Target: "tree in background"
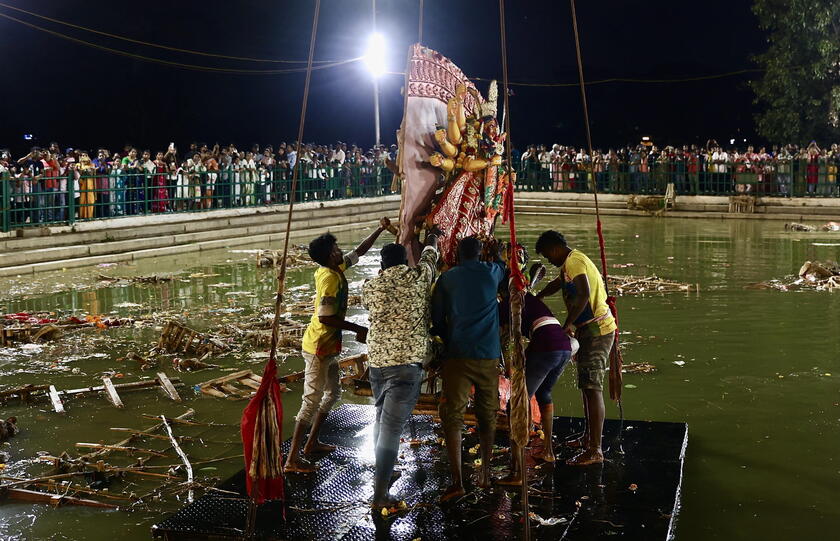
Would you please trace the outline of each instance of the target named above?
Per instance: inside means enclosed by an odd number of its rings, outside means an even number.
[[[759,133],[774,143],[801,142],[812,140],[827,141],[840,134],[840,0],[754,0],[753,11],[759,19],[759,24],[768,34],[769,50],[755,58],[765,70],[764,77],[751,83],[761,110],[756,116]]]

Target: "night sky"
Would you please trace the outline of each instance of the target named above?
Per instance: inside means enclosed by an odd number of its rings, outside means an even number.
[[[92,148],[102,145],[117,149],[126,143],[161,150],[172,140],[183,150],[192,141],[263,145],[295,140],[304,79],[303,73],[260,75],[197,72],[158,65],[87,47],[0,18],[0,147],[26,148],[23,133],[33,133],[41,145],[56,139],[63,147]],[[708,0],[704,2],[578,0],[578,16],[587,81],[613,77],[653,79],[691,77],[756,67],[750,58],[766,45],[748,0]],[[102,31],[175,47],[228,55],[305,61],[315,1],[181,0],[130,2],[114,0],[0,0],[5,4]],[[594,145],[601,148],[638,141],[645,134],[664,144],[754,138],[752,94],[746,84],[749,74],[715,80],[674,84],[606,84],[589,87]],[[507,1],[510,80],[522,82],[577,82],[577,73],[569,3],[565,1]],[[498,7],[493,0],[425,0],[424,44],[452,58],[470,77],[501,77]],[[304,140],[372,145],[374,136],[372,82],[362,62],[314,72]],[[579,89],[515,87],[511,102],[512,137],[516,146],[532,143],[585,144]],[[371,0],[322,0],[315,60],[338,60],[361,56],[371,29]],[[170,61],[212,67],[265,70],[303,66],[215,59],[141,46],[45,21],[0,6],[0,13],[106,47]],[[377,0],[377,25],[388,41],[388,69],[403,72],[408,45],[418,40],[419,0]],[[383,143],[393,143],[402,112],[401,76],[387,74],[380,82]]]

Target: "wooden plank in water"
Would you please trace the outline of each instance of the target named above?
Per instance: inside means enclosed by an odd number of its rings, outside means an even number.
[[[246,377],[239,380],[240,383],[252,389],[256,390],[260,387],[260,383],[250,377]]]
[[[172,400],[177,402],[181,402],[182,400],[174,386],[170,380],[164,372],[158,372],[157,377],[160,384],[167,394]]]
[[[227,396],[225,393],[211,386],[201,386],[200,389],[202,393],[219,398],[226,398]]]
[[[114,388],[121,391],[132,390],[154,387],[159,385],[158,379],[150,379],[141,381],[118,384],[114,384]],[[64,391],[59,392],[60,395],[71,395],[95,392],[101,392],[106,390],[104,386],[94,386],[83,388]],[[170,380],[174,386],[184,385],[179,378],[174,378]]]
[[[250,374],[252,370],[243,370],[227,374],[227,375],[209,380],[200,384],[202,387],[215,385],[229,382],[235,380],[239,379]]]
[[[49,394],[55,413],[64,413],[65,410],[58,392],[54,385],[49,385]]]
[[[124,406],[114,386],[114,385],[109,377],[103,377],[103,382],[107,396],[114,406],[118,408],[123,408]]]

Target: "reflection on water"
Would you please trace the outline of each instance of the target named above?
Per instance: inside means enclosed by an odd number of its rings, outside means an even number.
[[[744,289],[744,285],[794,273],[805,260],[840,259],[837,234],[784,232],[780,223],[751,220],[686,220],[609,217],[604,223],[609,263],[634,266],[609,269],[618,274],[652,274],[700,285],[700,293],[620,298],[619,306],[626,361],[656,364],[656,373],[625,375],[625,410],[628,418],[689,422],[690,428],[682,510],[678,530],[680,539],[817,538],[828,525],[840,525],[836,499],[840,468],[834,451],[840,438],[840,296],[823,292],[786,293]],[[256,268],[251,254],[225,250],[158,258],[114,267],[70,270],[0,281],[0,291],[10,292],[0,302],[4,312],[54,311],[57,315],[108,314],[136,317],[181,314],[196,328],[215,328],[271,305],[276,285],[272,270]],[[69,401],[67,417],[55,416],[45,402],[30,406],[8,403],[2,413],[17,416],[23,431],[5,448],[11,457],[6,473],[37,472],[21,463],[41,451],[72,451],[76,441],[117,441],[107,426],[144,428],[152,423],[139,418],[141,413],[179,415],[187,407],[195,408],[199,419],[236,424],[244,404],[188,392],[193,385],[226,372],[212,371],[177,374],[186,382],[183,405],[175,404],[156,393],[140,392],[122,396],[127,408],[119,410],[97,397]],[[0,369],[4,387],[49,381],[61,389],[93,385],[97,374],[117,370],[128,380],[149,376],[124,358],[128,351],[146,351],[159,335],[153,327],[74,332],[49,345],[0,349]],[[118,528],[126,539],[146,539],[156,513],[106,513],[88,509],[5,504],[0,530],[2,538],[16,535],[25,527],[33,538],[108,539]],[[520,234],[530,250],[539,232],[549,227],[561,230],[573,245],[595,258],[598,246],[591,216],[519,219]],[[556,387],[554,397],[558,414],[580,414],[579,395],[574,386],[574,370],[568,370]],[[172,281],[158,285],[106,284],[96,279],[99,273],[115,277],[175,273]],[[291,296],[304,301],[313,294],[310,269],[290,273]],[[373,253],[347,274],[354,294],[364,279],[375,274],[379,262]],[[298,383],[284,397],[284,431],[288,434],[301,397]],[[212,360],[224,368],[250,368],[259,372],[263,363],[241,354]],[[242,466],[235,459],[204,473],[224,477]],[[297,355],[286,360],[281,372],[299,369],[303,364]],[[219,428],[217,439],[237,439],[236,428]],[[202,456],[231,454],[233,448],[195,451]],[[366,315],[357,308],[350,311],[354,321],[366,322]],[[348,355],[361,348],[349,339],[344,340]],[[549,299],[553,309],[562,314],[560,299]],[[368,400],[345,393],[344,399],[362,403]],[[615,407],[608,405],[608,415],[617,415]]]

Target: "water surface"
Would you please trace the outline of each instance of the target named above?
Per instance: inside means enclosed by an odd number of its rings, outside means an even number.
[[[820,538],[840,525],[836,491],[840,483],[840,464],[834,455],[840,436],[840,296],[826,292],[787,292],[745,289],[748,284],[794,273],[805,260],[840,259],[840,236],[824,233],[787,233],[778,221],[694,220],[607,217],[604,226],[611,269],[616,274],[651,274],[699,285],[700,293],[620,297],[619,306],[626,361],[656,364],[655,374],[625,374],[624,405],[627,418],[688,422],[689,435],[678,540]],[[161,257],[126,265],[75,269],[0,280],[0,312],[54,311],[59,315],[109,314],[137,318],[180,316],[197,328],[213,328],[264,311],[270,306],[275,285],[272,271],[256,268],[250,246],[234,246],[228,250]],[[262,369],[263,360],[246,351],[212,359],[221,369],[189,373],[166,372],[184,379],[183,404],[173,403],[156,390],[122,394],[125,410],[117,410],[101,397],[68,400],[66,416],[54,415],[46,401],[24,406],[11,401],[3,408],[3,416],[17,415],[23,431],[2,448],[9,456],[4,475],[34,475],[46,469],[31,462],[40,450],[55,456],[65,450],[73,454],[75,442],[115,442],[124,436],[108,427],[146,428],[155,422],[140,413],[176,415],[194,407],[197,419],[232,425],[181,429],[177,433],[219,442],[187,447],[194,460],[240,454],[236,428],[244,403],[200,395],[191,386],[236,368]],[[158,328],[146,327],[77,331],[44,346],[0,349],[2,388],[49,381],[61,390],[97,384],[103,373],[115,373],[116,382],[154,376],[125,358],[128,352],[145,353],[158,337]],[[72,507],[54,509],[41,505],[5,503],[0,508],[0,537],[12,539],[112,539],[116,531],[125,539],[145,539],[161,511],[178,507],[178,499],[169,494],[151,509],[127,513]],[[571,244],[595,258],[598,250],[591,216],[519,218],[520,234],[531,249],[539,231],[553,227],[565,233]],[[579,415],[580,403],[571,368],[554,389],[557,414]],[[132,276],[175,272],[174,281],[158,285],[103,284],[96,275]],[[377,270],[378,262],[373,251],[348,273],[352,294]],[[291,273],[292,296],[305,301],[314,292],[310,269]],[[224,478],[241,467],[241,459],[229,459],[197,470],[201,478]],[[284,395],[284,432],[289,433],[300,401],[300,384]],[[146,494],[156,484],[132,478],[131,490]],[[301,369],[300,356],[287,358],[280,372]],[[350,317],[359,322],[367,321],[360,308],[352,308]],[[346,355],[359,351],[359,345],[345,339]],[[551,299],[551,307],[562,314],[560,299]],[[339,236],[347,248],[358,238]],[[617,407],[608,404],[608,416],[617,416]],[[345,392],[344,400],[366,402]]]

